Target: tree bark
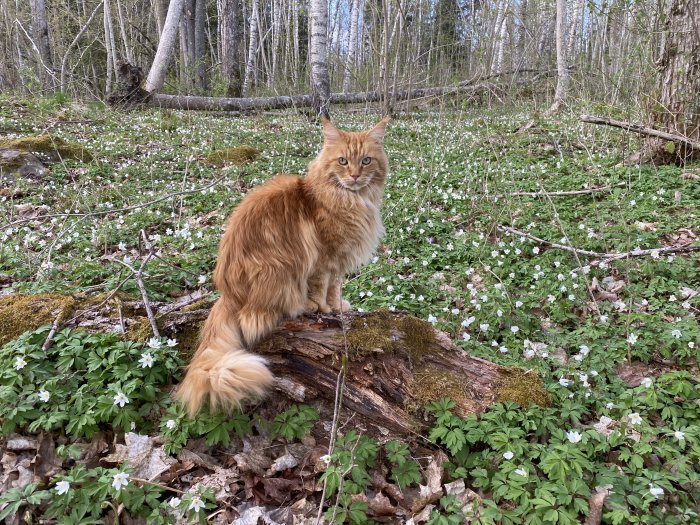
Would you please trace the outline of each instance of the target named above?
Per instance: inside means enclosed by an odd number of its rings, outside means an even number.
[[[241,35],[241,20],[242,14],[240,0],[223,0],[222,12],[220,25],[222,42],[221,47],[223,75],[227,86],[226,92],[228,97],[242,97],[241,57],[241,49],[240,45]]]
[[[259,29],[258,12],[258,0],[253,0],[252,5],[250,19],[249,41],[248,52],[248,57],[246,65],[244,80],[242,90],[244,96],[248,94],[252,85],[257,62],[258,38]]]
[[[151,104],[159,107],[172,109],[236,111],[270,110],[297,107],[312,107],[316,109],[317,100],[314,95],[238,98],[222,98],[157,94],[150,99]],[[472,96],[496,87],[485,83],[452,86],[425,88],[420,89],[397,91],[394,97],[396,101],[442,96]],[[369,91],[371,92],[337,93],[330,95],[328,102],[335,104],[345,104],[382,102],[385,95],[383,91]],[[514,82],[511,86],[523,82]]]
[[[555,30],[556,34],[557,72],[558,79],[553,102],[546,114],[551,116],[559,113],[565,104],[567,91],[570,80],[570,75],[566,53],[565,34],[566,0],[557,0],[556,7],[556,26]]]
[[[53,70],[53,64],[50,45],[45,0],[30,0],[30,4],[32,17],[32,34],[35,45],[38,51],[40,64],[39,65],[40,73],[39,73],[44,89],[48,91],[52,91],[56,88],[55,81],[56,79]]]
[[[654,103],[652,111],[652,125],[696,142],[700,141],[700,59],[700,0],[670,0],[662,36],[661,54],[657,62],[659,73],[657,83],[658,101]],[[672,162],[682,164],[700,157],[698,150],[687,144],[681,144],[677,147],[670,147],[662,140],[650,139],[640,153],[629,158],[627,162],[642,163],[663,164]]]
[[[206,0],[196,0],[194,18],[194,56],[196,68],[196,85],[200,90],[205,91],[208,89],[208,82],[206,58],[206,25],[207,9]]]
[[[328,70],[327,55],[328,7],[327,0],[310,0],[309,6],[310,32],[310,48],[309,53],[311,77],[312,96],[313,100],[312,105],[318,116],[329,117],[330,101],[330,79]]]
[[[359,22],[360,6],[363,0],[352,0],[352,6],[350,14],[350,23],[344,74],[343,80],[342,91],[345,93],[349,92],[351,84],[356,53],[357,45],[358,26]]]
[[[168,65],[173,53],[174,44],[177,36],[179,23],[183,10],[184,0],[171,0],[168,9],[165,22],[157,51],[147,78],[144,88],[148,93],[153,93],[159,91],[164,83]]]

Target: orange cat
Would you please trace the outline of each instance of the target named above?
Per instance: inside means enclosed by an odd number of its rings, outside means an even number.
[[[207,398],[212,409],[236,407],[245,397],[261,395],[273,379],[264,359],[247,351],[284,319],[295,317],[304,312],[329,312],[349,309],[350,305],[341,301],[340,286],[342,277],[369,261],[384,231],[379,211],[388,167],[383,142],[387,121],[387,117],[367,132],[341,132],[328,120],[323,120],[324,145],[317,158],[310,163],[307,177],[283,175],[276,176],[249,194],[234,210],[220,244],[219,257],[214,273],[214,282],[221,294],[210,313],[203,329],[201,341],[177,394],[191,416],[197,413]]]

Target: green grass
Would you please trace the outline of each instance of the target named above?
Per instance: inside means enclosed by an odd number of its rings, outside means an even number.
[[[700,235],[700,168],[624,166],[622,160],[637,144],[637,139],[613,130],[581,124],[573,114],[543,122],[526,134],[512,134],[529,117],[525,109],[475,110],[453,113],[420,113],[391,121],[385,142],[391,166],[383,214],[387,233],[373,262],[348,278],[343,293],[357,310],[401,309],[434,323],[470,353],[501,364],[536,370],[555,401],[550,408],[497,405],[484,415],[464,420],[450,415],[446,404],[432,409],[438,420],[432,438],[450,453],[450,474],[483,493],[484,502],[478,509],[480,523],[577,523],[587,511],[587,498],[597,486],[613,486],[604,513],[604,523],[693,523],[698,512],[699,396],[694,375],[700,349],[700,258],[698,254],[624,259],[601,265],[595,259],[543,246],[499,231],[502,224],[550,241],[602,253],[673,245],[679,235]],[[225,174],[223,182],[205,191],[167,199],[153,205],[84,218],[67,216],[23,222],[0,231],[0,271],[18,292],[110,292],[128,274],[117,258],[137,260],[144,252],[138,235],[144,228],[160,255],[146,266],[149,297],[161,299],[198,288],[201,275],[209,287],[221,229],[228,214],[249,189],[279,172],[302,173],[320,146],[320,132],[299,115],[224,118],[195,113],[148,111],[117,113],[102,108],[38,103],[32,106],[18,104],[0,111],[0,129],[19,134],[39,133],[45,120],[57,121],[50,133],[83,146],[95,157],[89,164],[73,160],[53,165],[45,185],[21,180],[14,192],[0,193],[0,226],[23,219],[16,206],[48,206],[37,213],[97,212],[136,206],[168,194],[203,187]],[[262,152],[249,165],[216,169],[205,161],[211,151],[247,144]],[[509,196],[514,192],[577,190],[607,186],[612,189],[588,195],[542,198]],[[620,368],[627,359],[649,364],[631,385],[620,380]],[[374,124],[374,117],[337,112],[339,126],[357,129]],[[617,433],[606,439],[592,427],[603,415],[617,421]],[[603,289],[616,283],[614,295],[590,297],[595,281]],[[139,294],[131,281],[124,291]],[[363,490],[362,483],[351,483],[352,490]]]

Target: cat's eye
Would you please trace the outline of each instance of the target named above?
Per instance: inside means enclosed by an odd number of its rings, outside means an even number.
[[[338,162],[339,164],[344,166],[348,164],[348,160],[347,159],[343,157],[339,157],[338,160]]]
[[[372,159],[371,157],[364,157],[361,162],[362,164],[362,165],[366,166],[370,164]]]

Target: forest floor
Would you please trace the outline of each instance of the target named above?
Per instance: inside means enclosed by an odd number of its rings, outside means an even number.
[[[0,456],[0,519],[10,523],[133,523],[315,523],[325,480],[324,513],[337,523],[461,523],[465,512],[473,523],[580,523],[588,513],[593,523],[697,523],[700,504],[700,396],[697,363],[700,350],[700,253],[686,250],[700,245],[700,167],[626,167],[621,161],[640,144],[634,135],[580,123],[574,113],[539,123],[525,134],[513,133],[530,115],[526,109],[427,110],[392,120],[385,140],[391,168],[383,211],[387,233],[373,261],[347,280],[343,293],[357,310],[402,310],[432,323],[469,353],[497,363],[532,370],[541,376],[552,402],[547,406],[500,403],[481,414],[457,418],[446,398],[425,410],[432,430],[420,438],[380,440],[347,430],[327,457],[327,425],[312,406],[292,405],[275,417],[256,416],[255,408],[229,417],[204,415],[190,422],[170,397],[193,343],[192,334],[152,334],[143,311],[136,316],[129,305],[142,300],[135,273],[140,269],[149,300],[157,304],[213,294],[211,277],[223,224],[234,205],[252,188],[279,172],[302,174],[322,143],[318,129],[299,114],[228,116],[153,110],[125,112],[49,99],[32,102],[0,100],[0,151],[23,150],[16,138],[50,135],[50,145],[33,153],[40,165],[17,177],[0,154],[0,348]],[[77,304],[110,306],[120,314],[112,330],[52,329],[73,316]],[[373,125],[375,116],[337,111],[340,128],[359,129]]]

